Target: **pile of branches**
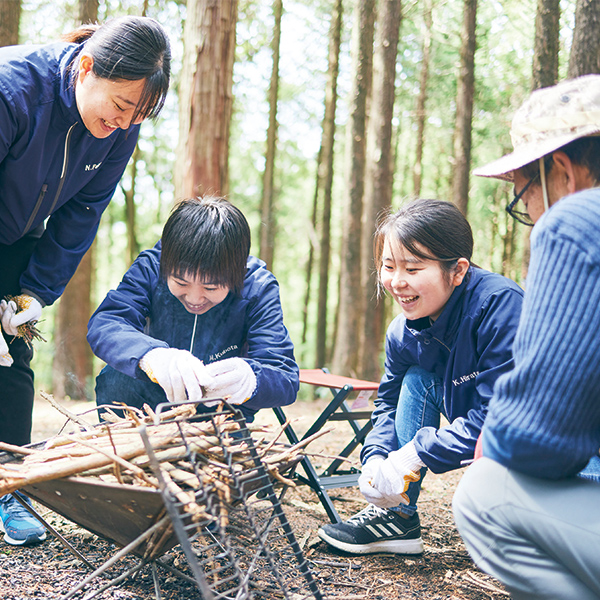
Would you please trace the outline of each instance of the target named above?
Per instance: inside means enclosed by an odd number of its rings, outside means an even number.
[[[270,442],[261,433],[274,433],[264,428],[244,424],[252,434],[252,440],[244,439],[239,422],[228,412],[216,412],[210,419],[194,422],[195,406],[181,405],[157,415],[147,406],[143,412],[124,407],[122,417],[111,411],[103,415],[105,422],[93,427],[71,414],[71,419],[77,422],[79,431],[54,437],[40,447],[18,447],[0,444],[0,449],[21,455],[18,460],[0,465],[0,496],[39,482],[73,476],[94,478],[103,482],[161,489],[139,430],[143,427],[160,467],[161,475],[167,486],[182,504],[195,508],[192,512],[203,510],[194,503],[194,492],[200,488],[214,490],[222,504],[230,504],[236,488],[236,474],[248,479],[259,470],[250,445],[254,449],[272,480],[293,486],[294,482],[282,475],[300,461],[305,448],[316,436],[307,439],[292,447],[279,442],[283,427]],[[197,514],[198,519],[207,515]]]

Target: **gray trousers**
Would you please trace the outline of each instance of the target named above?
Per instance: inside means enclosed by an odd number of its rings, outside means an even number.
[[[510,470],[487,458],[482,458],[469,467],[458,485],[453,501],[453,507],[456,524],[468,550],[478,567],[501,581],[515,600],[600,600],[600,483],[575,477],[556,481],[543,480],[526,476]]]

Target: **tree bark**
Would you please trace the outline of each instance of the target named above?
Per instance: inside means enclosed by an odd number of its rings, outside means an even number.
[[[473,110],[474,90],[474,59],[476,47],[476,28],[477,0],[464,0],[463,24],[461,35],[460,69],[457,88],[456,111],[456,118],[454,136],[454,163],[452,185],[452,200],[466,217],[468,208],[469,181],[471,157],[471,127]]]
[[[207,193],[223,195],[228,194],[228,156],[232,102],[232,83],[235,52],[235,34],[238,0],[187,0],[187,16],[184,31],[184,54],[180,86],[179,134],[180,138],[176,167],[175,186],[176,198],[191,197]]]
[[[575,20],[575,26],[568,70],[568,78],[575,78],[583,75],[600,73],[600,38],[599,34],[600,26],[600,2],[596,0],[577,0]]]
[[[413,168],[413,189],[415,197],[419,197],[421,193],[422,175],[422,161],[423,155],[426,114],[427,89],[429,77],[429,72],[431,53],[432,29],[433,24],[432,20],[433,0],[424,0],[423,7],[423,18],[424,22],[423,33],[423,43],[419,91],[416,112],[417,128],[416,141],[415,160]]]
[[[18,45],[19,37],[19,29],[21,10],[21,0],[0,0],[0,46]]]
[[[363,203],[366,144],[367,118],[367,103],[372,77],[372,64],[375,0],[357,0],[354,13],[352,52],[352,71],[353,77],[350,95],[350,107],[347,128],[345,176],[346,180],[344,199],[343,232],[341,250],[341,264],[339,288],[338,322],[332,361],[334,371],[340,374],[353,376],[357,374],[359,346],[360,340],[362,303],[356,288],[361,285],[361,224]]]
[[[335,123],[337,103],[337,82],[339,71],[339,60],[343,14],[343,0],[336,0],[333,9],[330,25],[328,63],[328,72],[325,97],[325,109],[323,121],[319,171],[317,178],[317,188],[319,192],[321,209],[320,231],[319,280],[317,319],[316,358],[316,366],[321,367],[325,365],[327,354],[327,311],[331,241],[330,237],[333,179],[334,143],[336,127]]]
[[[53,392],[58,397],[69,396],[73,399],[92,399],[93,361],[93,354],[86,340],[88,321],[93,311],[92,294],[95,272],[95,242],[85,255],[73,277],[59,300],[55,318],[54,337],[55,351],[53,359]],[[78,0],[78,24],[97,22],[98,0]]]
[[[281,23],[283,8],[282,0],[274,0],[273,6],[274,24],[274,32],[271,46],[272,54],[272,68],[269,91],[269,124],[267,132],[267,146],[265,160],[265,170],[263,174],[263,190],[261,206],[260,245],[260,258],[265,261],[267,269],[273,270],[275,236],[276,222],[274,204],[274,177],[278,130],[277,114],[278,106],[279,74]]]
[[[378,25],[375,44],[372,103],[367,140],[367,159],[362,240],[362,250],[364,309],[363,332],[360,348],[360,375],[369,380],[379,380],[381,367],[379,357],[383,343],[383,327],[384,303],[377,300],[377,275],[374,270],[373,235],[378,215],[391,206],[393,173],[392,121],[395,96],[396,62],[401,20],[401,0],[379,0]]]
[[[98,18],[99,0],[78,0],[78,12],[77,21],[82,24],[92,23],[96,22]]]
[[[559,55],[560,13],[560,0],[538,0],[535,24],[535,37],[532,80],[532,90],[552,86],[557,82],[558,77]]]

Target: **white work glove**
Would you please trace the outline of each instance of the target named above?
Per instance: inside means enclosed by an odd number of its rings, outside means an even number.
[[[10,367],[13,363],[13,359],[10,354],[7,343],[2,333],[2,330],[0,326],[0,366],[6,367]],[[0,321],[2,316],[3,311],[3,307],[0,306]]]
[[[207,372],[205,365],[201,361],[188,351],[174,348],[155,348],[145,354],[139,361],[139,366],[148,376],[150,380],[161,386],[165,392],[169,402],[187,401],[200,401],[203,397],[203,389],[212,379]]]
[[[2,310],[1,322],[5,332],[13,336],[18,335],[18,326],[28,322],[37,322],[41,317],[42,311],[42,307],[39,301],[32,297],[26,294],[21,294],[7,303],[5,299],[0,302],[0,306]]]
[[[382,508],[391,508],[402,504],[409,505],[409,499],[406,493],[411,482],[417,482],[420,478],[420,469],[426,465],[419,459],[414,443],[411,441],[398,450],[391,452],[388,456],[379,466],[371,482],[372,487],[382,495],[380,499],[372,500],[372,503]]]
[[[379,470],[384,461],[384,457],[380,455],[376,455],[372,457],[363,465],[361,474],[359,477],[358,482],[360,491],[369,503],[374,504],[383,498],[380,492],[372,487],[372,481],[375,475]]]
[[[257,383],[255,374],[249,363],[239,357],[235,357],[214,362],[206,365],[206,370],[212,377],[211,383],[207,383],[205,397],[224,399],[232,405],[238,405],[243,403],[249,399],[255,391]],[[204,402],[209,406],[217,404],[218,400],[214,402]]]

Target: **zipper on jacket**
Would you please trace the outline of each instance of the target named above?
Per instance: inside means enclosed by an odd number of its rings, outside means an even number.
[[[77,124],[76,121],[69,129],[66,136],[64,151],[63,161],[63,165],[59,183],[57,191],[53,202],[48,213],[50,215],[52,214],[57,203],[63,187],[65,181],[67,170],[69,158],[68,153],[70,140],[72,131]]]
[[[195,314],[194,324],[193,327],[191,340],[190,347],[190,353],[193,353],[193,349],[195,337],[197,322],[197,314]]]
[[[23,235],[29,232],[29,231],[42,203],[46,193],[48,185],[44,184],[39,195],[35,206],[23,231]]]

